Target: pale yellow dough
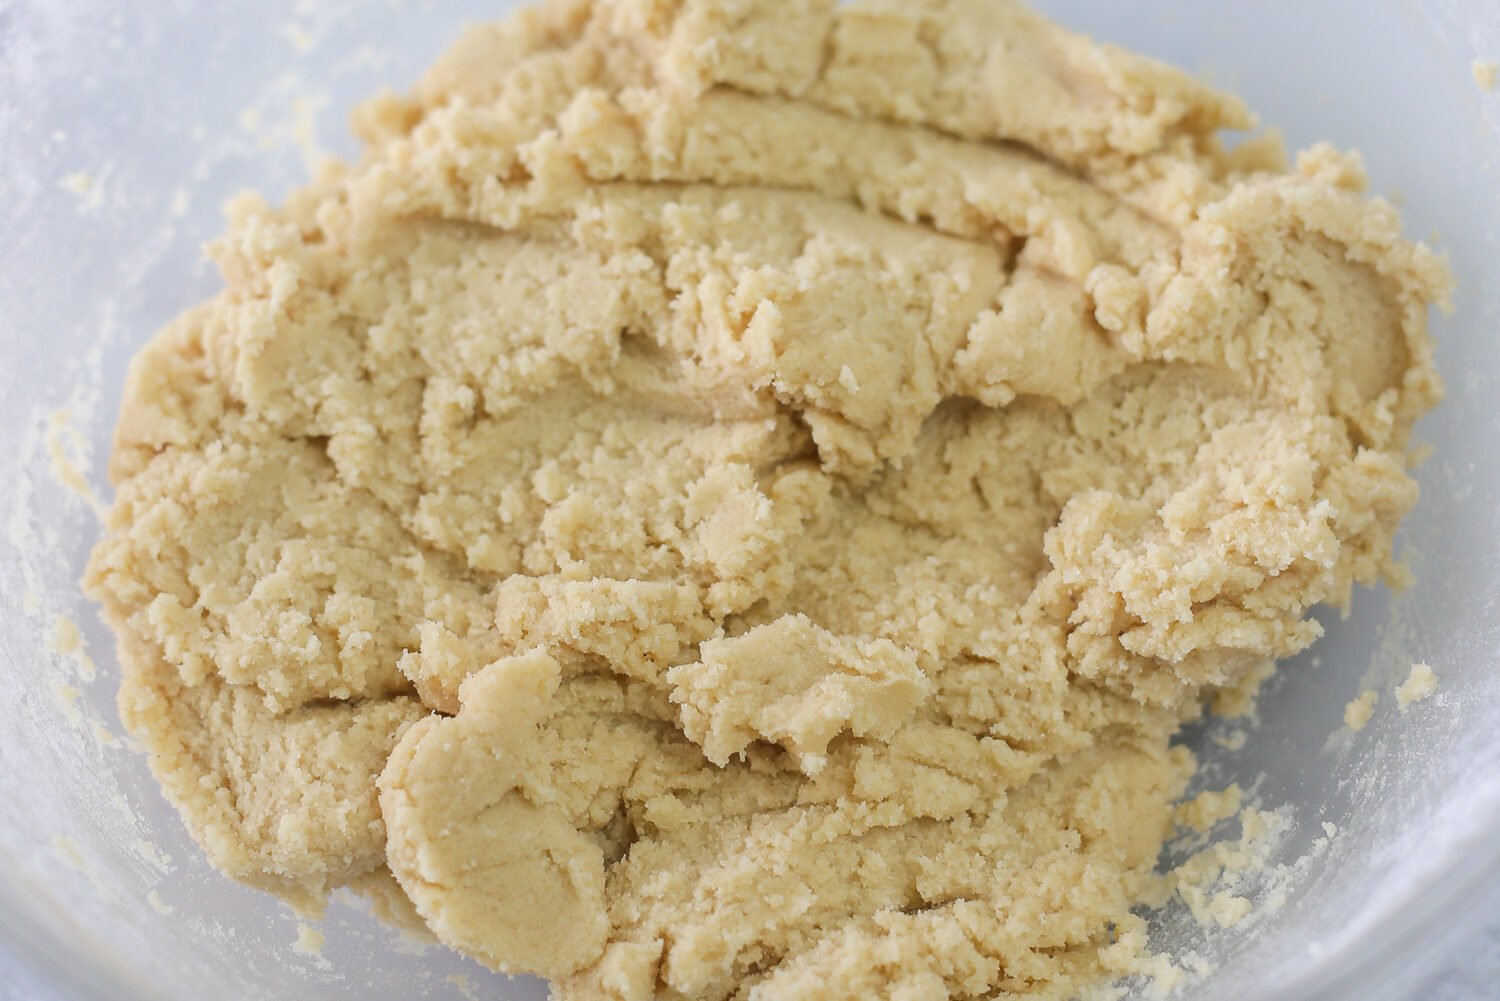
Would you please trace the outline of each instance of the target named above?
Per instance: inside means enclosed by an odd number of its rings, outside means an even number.
[[[1372,689],[1367,689],[1354,699],[1347,703],[1343,712],[1344,726],[1353,732],[1359,732],[1367,725],[1372,717],[1378,698],[1378,692]]]
[[[1409,675],[1394,691],[1395,697],[1400,712],[1404,713],[1414,704],[1430,697],[1437,691],[1438,681],[1436,674],[1430,666],[1422,662],[1417,662],[1412,665]]]
[[[1224,150],[1215,133],[1253,124],[1241,104],[1169,68],[1065,32],[1008,0],[562,0],[467,34],[408,97],[377,97],[355,117],[367,152],[275,208],[245,196],[213,251],[227,288],[159,334],[132,365],[111,466],[117,494],[86,582],[120,635],[122,715],[196,838],[225,872],[310,906],[345,884],[497,969],[546,974],[562,999],[1064,998],[1149,965],[1137,905],[1194,764],[1170,738],[1218,690],[1249,693],[1269,663],[1313,642],[1310,610],[1390,571],[1392,533],[1417,496],[1404,464],[1410,425],[1438,399],[1426,317],[1449,283],[1441,260],[1402,237],[1395,211],[1363,196],[1358,162],[1320,146],[1286,167],[1273,141]]]

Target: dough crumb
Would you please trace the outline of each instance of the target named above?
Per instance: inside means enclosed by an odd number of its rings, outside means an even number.
[[[1232,928],[1243,922],[1257,910],[1247,894],[1274,872],[1273,859],[1291,831],[1291,821],[1283,812],[1266,810],[1255,806],[1246,806],[1239,813],[1241,831],[1238,838],[1220,840],[1199,851],[1168,873],[1164,879],[1164,890],[1180,898],[1200,925],[1207,927]],[[1269,910],[1275,908],[1275,894],[1266,892],[1267,887],[1260,886]]]
[[[445,979],[452,986],[468,1001],[483,1001],[485,995],[475,983],[472,978],[464,974],[450,974]]]
[[[50,645],[51,649],[55,652],[67,656],[71,655],[82,648],[82,639],[76,623],[66,616],[59,616],[54,621],[54,627]]]
[[[54,619],[52,632],[47,641],[48,649],[66,658],[79,679],[86,683],[93,681],[97,673],[97,665],[88,651],[82,634],[75,621],[66,616],[59,616]]]
[[[1235,895],[1226,891],[1215,892],[1205,897],[1195,889],[1184,889],[1184,897],[1195,917],[1202,924],[1214,923],[1222,928],[1231,928],[1237,925],[1251,913],[1253,906],[1247,898]]]
[[[110,729],[98,719],[90,718],[89,722],[91,731],[97,743],[107,749],[115,749],[123,746],[117,734]]]
[[[168,916],[174,913],[175,908],[166,902],[161,896],[158,890],[152,889],[146,893],[146,899],[148,903],[157,914],[164,916]]]
[[[1177,825],[1201,833],[1206,832],[1220,822],[1239,813],[1242,807],[1243,794],[1239,784],[1233,784],[1220,791],[1206,791],[1176,808],[1175,821]]]
[[[1486,93],[1494,90],[1500,77],[1500,65],[1493,61],[1475,59],[1471,65],[1471,73],[1476,84]]]
[[[1358,732],[1366,726],[1372,717],[1378,698],[1378,693],[1372,689],[1368,689],[1346,704],[1343,711],[1343,722],[1345,727],[1352,732]]]
[[[1395,690],[1396,701],[1399,710],[1404,713],[1415,703],[1427,699],[1436,692],[1438,685],[1438,678],[1430,666],[1422,662],[1417,662],[1412,665],[1408,678]]]
[[[153,842],[143,839],[137,839],[131,846],[133,853],[140,859],[160,872],[166,872],[171,868],[172,858],[170,854],[164,852]]]
[[[297,925],[297,936],[293,944],[294,951],[307,956],[321,956],[325,943],[325,934],[320,929],[300,921]]]
[[[55,701],[59,709],[70,724],[79,725],[83,719],[79,704],[81,693],[78,688],[65,682],[55,682],[52,687]]]
[[[84,472],[88,459],[88,447],[80,432],[70,422],[71,418],[67,410],[61,410],[49,415],[45,441],[49,455],[53,479],[66,489],[85,500],[93,511],[101,516],[105,509]]]

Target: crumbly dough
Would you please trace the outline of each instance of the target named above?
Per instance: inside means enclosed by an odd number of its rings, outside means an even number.
[[[1379,697],[1378,692],[1372,689],[1367,689],[1354,699],[1347,703],[1343,711],[1343,718],[1344,726],[1352,732],[1359,732],[1367,725],[1371,719]]]
[[[1441,260],[1402,237],[1394,209],[1364,197],[1358,161],[1318,146],[1288,169],[1274,141],[1221,147],[1215,133],[1253,124],[1242,104],[1170,68],[1065,32],[1009,0],[560,0],[465,35],[408,97],[379,96],[355,117],[367,151],[275,208],[246,195],[213,251],[227,288],[161,332],[131,367],[111,468],[117,494],[86,581],[120,636],[122,714],[199,843],[224,872],[313,906],[335,886],[367,887],[394,913],[392,875],[436,937],[498,969],[547,974],[561,999],[1064,997],[1148,965],[1139,902],[1194,763],[1170,738],[1217,691],[1248,693],[1269,665],[1319,635],[1307,612],[1391,571],[1391,534],[1417,497],[1404,463],[1410,424],[1439,398],[1425,318],[1449,283]]]
[[[1190,832],[1201,834],[1209,832],[1217,824],[1239,813],[1243,805],[1243,792],[1238,784],[1232,784],[1222,790],[1211,790],[1200,793],[1192,799],[1179,804],[1175,810],[1175,817],[1178,827]]]
[[[1424,662],[1414,662],[1408,676],[1395,690],[1394,694],[1399,711],[1404,713],[1415,703],[1427,699],[1437,691],[1438,679],[1432,668]]]

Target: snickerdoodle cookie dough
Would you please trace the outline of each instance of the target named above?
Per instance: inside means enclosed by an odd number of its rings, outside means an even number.
[[[122,714],[199,843],[227,874],[313,905],[336,886],[400,887],[438,939],[498,969],[542,973],[563,999],[1067,997],[1143,962],[1143,923],[1133,914],[1194,763],[1168,741],[1209,695],[1316,638],[1308,610],[1390,570],[1392,533],[1417,496],[1403,463],[1411,423],[1439,398],[1425,318],[1449,283],[1441,261],[1402,237],[1394,210],[1364,197],[1358,161],[1319,146],[1287,169],[1274,142],[1222,147],[1216,134],[1253,124],[1242,104],[1170,68],[1070,34],[1007,0],[560,0],[470,31],[408,97],[379,96],[355,117],[367,151],[275,208],[244,196],[214,252],[227,288],[161,332],[132,366],[111,468],[118,495],[87,579],[120,637]]]

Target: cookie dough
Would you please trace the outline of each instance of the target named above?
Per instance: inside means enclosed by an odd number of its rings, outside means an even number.
[[[1288,165],[1272,140],[1225,148],[1216,136],[1254,124],[1242,104],[1169,67],[1072,35],[1008,0],[559,0],[465,35],[408,96],[377,96],[355,116],[366,152],[275,207],[244,195],[214,251],[226,288],[157,335],[131,366],[110,469],[117,493],[86,580],[119,635],[122,715],[200,845],[230,875],[312,906],[339,885],[402,891],[437,938],[497,969],[548,975],[561,999],[1069,997],[1146,963],[1144,924],[1134,914],[1194,764],[1170,739],[1218,690],[1239,691],[1319,635],[1308,611],[1390,571],[1392,534],[1418,493],[1404,466],[1411,423],[1438,400],[1426,314],[1448,291],[1444,264],[1402,235],[1395,210],[1365,196],[1358,160],[1320,145]]]
[[[1412,666],[1409,675],[1395,690],[1395,697],[1399,711],[1404,713],[1414,704],[1430,697],[1437,691],[1438,679],[1432,668],[1424,662],[1415,662]]]
[[[1379,697],[1378,692],[1372,689],[1368,689],[1345,705],[1343,713],[1344,726],[1352,732],[1359,732],[1370,722]]]

